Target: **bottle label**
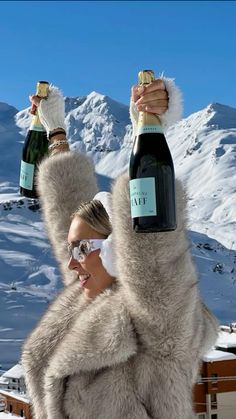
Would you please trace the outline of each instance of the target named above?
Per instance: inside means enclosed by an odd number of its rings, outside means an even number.
[[[45,129],[41,123],[37,113],[35,114],[37,115],[34,115],[30,126],[30,130],[42,132],[45,132]]]
[[[137,135],[143,134],[146,133],[163,133],[163,129],[162,129],[161,125],[138,125]]]
[[[131,218],[146,216],[157,216],[156,205],[155,180],[155,178],[151,177],[149,178],[143,178],[130,180],[130,189],[131,211]]]
[[[21,161],[20,178],[20,187],[24,188],[25,189],[32,190],[33,188],[34,167],[34,166],[35,165],[27,163],[23,161]]]

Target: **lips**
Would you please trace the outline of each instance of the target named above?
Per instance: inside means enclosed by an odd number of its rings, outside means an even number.
[[[90,277],[90,275],[79,275],[79,278],[81,287],[84,287]]]

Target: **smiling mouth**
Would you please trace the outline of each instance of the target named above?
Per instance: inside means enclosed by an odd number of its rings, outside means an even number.
[[[90,277],[90,275],[79,275],[80,285],[82,287],[84,287]]]

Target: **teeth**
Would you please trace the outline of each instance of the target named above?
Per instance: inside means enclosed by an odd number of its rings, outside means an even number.
[[[79,277],[80,281],[84,281],[88,279],[90,276],[91,275],[79,275]]]

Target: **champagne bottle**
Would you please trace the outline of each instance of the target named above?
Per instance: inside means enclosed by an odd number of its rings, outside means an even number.
[[[36,107],[33,105],[31,109],[31,113],[33,114],[32,122],[23,147],[21,164],[20,173],[20,194],[26,197],[33,198],[38,198],[36,189],[35,184],[35,179],[37,171],[37,167],[42,159],[48,152],[48,142],[47,135],[45,129],[41,123],[38,115]],[[39,81],[37,84],[36,95],[42,98],[46,98],[48,95],[49,84],[45,81]]]
[[[130,165],[129,169],[130,179],[130,190],[131,212],[134,232],[141,232],[145,233],[152,232],[170,231],[176,229],[175,192],[175,179],[173,162],[169,148],[161,126],[160,120],[157,115],[145,112],[139,112],[138,127],[130,159]],[[139,85],[146,85],[150,83],[154,80],[154,73],[150,70],[139,71]]]

